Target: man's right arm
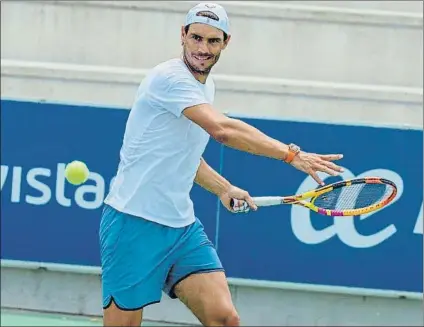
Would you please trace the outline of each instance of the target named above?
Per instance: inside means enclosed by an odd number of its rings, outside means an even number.
[[[284,160],[288,153],[288,147],[287,145],[268,136],[263,133],[256,128],[240,120],[228,117],[217,111],[207,104],[203,104],[187,108],[183,113],[184,115],[207,131],[215,140],[228,146],[239,150],[262,156],[264,156],[280,160]]]
[[[227,117],[226,118],[222,125],[222,131],[217,135],[216,140],[230,147],[257,155],[273,158],[279,160],[285,160],[288,153],[288,145],[280,141],[278,141],[266,135],[256,128],[240,120]]]
[[[183,113],[186,117],[200,126],[205,130],[217,141],[227,146],[243,151],[280,160],[285,160],[289,151],[288,145],[274,139],[266,135],[254,127],[240,120],[228,117],[216,110],[210,104],[200,104],[185,109]],[[302,152],[295,157],[291,163],[294,167],[312,176],[319,184],[323,184],[322,180],[317,176],[316,172],[321,171],[331,175],[336,175],[343,170],[331,161],[341,159],[342,155],[320,155],[312,153]]]

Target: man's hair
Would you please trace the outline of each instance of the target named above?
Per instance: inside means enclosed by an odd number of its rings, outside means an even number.
[[[190,25],[186,25],[188,26],[185,26],[185,33],[188,34],[189,29]],[[227,40],[228,36],[225,32],[223,32],[224,36],[224,42]]]

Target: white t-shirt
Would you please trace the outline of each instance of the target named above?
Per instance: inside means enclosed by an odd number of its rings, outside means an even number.
[[[213,104],[215,89],[214,83],[210,76],[205,84],[198,82],[193,76],[181,59],[172,59],[157,66],[147,75],[140,85],[127,121],[117,174],[110,191],[104,202],[116,210],[172,227],[183,227],[195,222],[195,216],[190,194],[202,155],[210,138],[209,134],[198,125],[186,118],[182,113],[187,107],[206,103]]]

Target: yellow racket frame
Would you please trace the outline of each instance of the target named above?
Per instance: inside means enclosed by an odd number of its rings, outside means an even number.
[[[388,205],[396,197],[397,191],[396,185],[391,181],[383,178],[375,177],[367,177],[363,178],[342,181],[327,185],[317,189],[309,191],[299,195],[282,197],[281,202],[284,204],[293,204],[300,205],[320,214],[328,216],[356,216],[372,212],[380,209]],[[330,210],[317,207],[314,203],[318,196],[328,193],[338,188],[340,188],[353,185],[354,184],[384,184],[391,187],[391,191],[390,195],[381,201],[372,205],[362,208],[347,210]],[[309,201],[304,201],[307,199],[312,199]]]

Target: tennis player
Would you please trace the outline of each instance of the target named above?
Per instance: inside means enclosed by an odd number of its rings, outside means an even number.
[[[213,107],[215,87],[209,73],[230,41],[229,19],[223,7],[216,4],[198,4],[189,11],[181,30],[182,57],[163,62],[152,69],[140,85],[127,122],[116,178],[106,199],[101,221],[100,232],[104,326],[140,326],[142,319],[142,309],[148,305],[159,302],[163,291],[172,298],[179,298],[205,326],[239,326],[239,317],[233,304],[223,268],[214,246],[208,238],[200,221],[195,215],[189,194],[194,182],[218,196],[225,207],[231,211],[230,199],[235,198],[240,205],[234,212],[243,212],[257,209],[248,192],[233,185],[207,164],[202,156],[210,137],[227,146],[254,154],[276,159],[291,165],[308,174],[321,184],[317,170],[336,176],[342,169],[332,162],[342,155],[321,155],[304,152],[295,144],[287,145],[265,135],[255,128],[237,119],[228,118]]]

